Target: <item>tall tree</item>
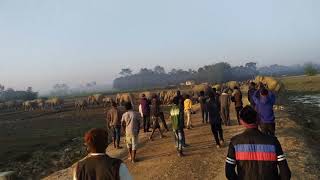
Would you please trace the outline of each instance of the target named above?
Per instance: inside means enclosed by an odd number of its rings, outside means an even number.
[[[132,70],[129,68],[125,68],[121,69],[121,70],[119,74],[122,76],[128,76],[132,75]]]
[[[165,70],[164,67],[158,65],[154,67],[154,72],[160,74],[165,74]]]

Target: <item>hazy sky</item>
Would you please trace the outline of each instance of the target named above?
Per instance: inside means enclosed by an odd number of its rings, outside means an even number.
[[[258,62],[260,66],[274,63],[283,64],[294,64],[309,61],[320,62],[320,0],[210,0],[206,1],[196,0],[116,0],[112,1],[100,0],[0,0],[0,83],[10,87],[22,89],[32,85],[36,90],[43,89],[50,89],[54,83],[63,82],[73,84],[78,84],[94,80],[100,83],[112,83],[112,79],[116,77],[121,68],[129,67],[135,70],[141,67],[153,67],[159,64],[169,69],[174,68],[197,68],[203,65],[225,60],[233,65],[238,65],[250,60]]]

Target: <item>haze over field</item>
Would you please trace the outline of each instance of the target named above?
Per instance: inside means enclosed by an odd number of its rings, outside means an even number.
[[[234,1],[196,1],[174,0],[150,1],[146,0],[136,1],[105,1],[99,0],[93,1],[71,0],[67,1],[61,0],[50,1],[34,0],[25,1],[11,0],[1,0],[0,6],[0,84],[10,87],[21,89],[31,86],[36,90],[47,91],[56,83],[67,83],[75,86],[96,80],[97,84],[111,84],[113,79],[117,77],[121,69],[129,67],[136,71],[142,67],[152,68],[156,65],[162,65],[168,70],[173,68],[196,69],[201,66],[222,61],[228,62],[233,65],[239,65],[251,61],[258,62],[258,66],[273,64],[289,65],[312,61],[318,63],[320,62],[320,1],[316,0],[265,0],[264,2],[252,0]]]

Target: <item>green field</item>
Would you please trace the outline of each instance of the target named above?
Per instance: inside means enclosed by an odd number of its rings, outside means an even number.
[[[291,91],[300,92],[308,92],[313,93],[320,92],[320,74],[319,74],[315,76],[295,76],[283,77],[279,79],[284,83],[284,84],[287,90]]]

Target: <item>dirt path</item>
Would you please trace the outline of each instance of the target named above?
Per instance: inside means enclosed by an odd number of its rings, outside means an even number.
[[[233,126],[229,127],[223,127],[226,142],[223,148],[217,149],[213,141],[213,137],[209,125],[201,123],[200,112],[192,116],[195,128],[191,130],[186,130],[186,141],[191,146],[185,149],[185,157],[179,158],[176,153],[173,141],[173,136],[172,132],[167,132],[164,139],[159,139],[159,135],[155,133],[154,141],[149,141],[145,134],[140,134],[140,147],[137,154],[138,161],[135,165],[126,160],[126,148],[120,151],[116,151],[111,147],[107,150],[110,155],[114,157],[118,157],[123,159],[127,165],[134,178],[138,180],[143,179],[216,179],[222,180],[225,179],[224,172],[225,158],[230,138],[235,135],[243,131],[243,127],[236,125],[234,108],[232,107],[232,112],[231,117]],[[285,152],[287,153],[289,165],[292,171],[293,179],[319,179],[319,161],[313,157],[313,152],[307,147],[302,128],[289,119],[288,114],[284,111],[277,111],[277,134]],[[70,168],[62,171],[57,172],[45,179],[70,179]]]

